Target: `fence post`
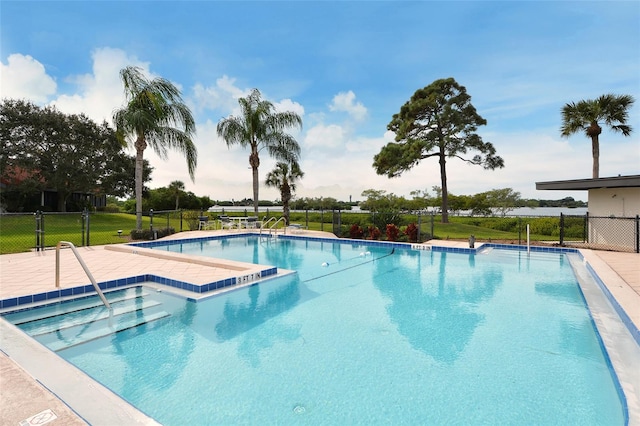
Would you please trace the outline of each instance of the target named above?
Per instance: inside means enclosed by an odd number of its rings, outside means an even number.
[[[522,219],[519,215],[518,220],[518,245],[521,245],[521,233],[522,223]]]
[[[562,246],[563,246],[564,242],[564,214],[562,213],[560,213],[560,226],[559,245]]]
[[[85,246],[85,224],[86,224],[85,220],[86,208],[82,211],[81,216],[81,246]]]
[[[435,238],[434,229],[434,214],[435,213],[431,212],[431,220],[430,218],[431,226],[431,230],[430,228],[431,234],[431,239]]]
[[[585,215],[584,225],[583,230],[583,243],[587,243],[589,242],[588,225],[589,219],[589,215],[588,210]]]
[[[640,215],[636,215],[636,253],[640,253]]]
[[[332,224],[333,232],[336,236],[341,237],[341,210],[336,211],[335,209],[332,209]]]
[[[150,219],[150,229],[151,239],[155,239],[153,237],[153,209],[150,209],[149,213]]]
[[[421,240],[421,211],[418,211],[417,218],[418,224],[417,229],[418,227],[417,237],[417,241],[415,242],[420,242]]]
[[[307,230],[309,226],[309,212],[308,208],[306,208],[305,213],[305,224]]]
[[[81,216],[82,220],[82,246],[90,246],[90,219],[89,212],[87,208],[86,207],[83,211]],[[85,242],[85,232],[86,234],[86,245]]]
[[[183,230],[183,211],[184,210],[180,209],[180,232],[184,231]]]
[[[44,216],[42,211],[38,210],[35,214],[35,218],[36,226],[35,232],[36,242],[35,247],[36,251],[44,251]]]
[[[324,224],[323,215],[324,211],[322,207],[321,210],[321,231],[324,231]]]

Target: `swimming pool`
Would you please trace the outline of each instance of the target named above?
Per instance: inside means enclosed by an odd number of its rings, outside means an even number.
[[[206,423],[342,423],[466,423],[538,423],[624,424],[624,403],[570,265],[570,254],[491,250],[480,254],[396,249],[390,246],[370,246],[362,242],[333,242],[296,239],[260,240],[258,236],[174,245],[163,249],[195,254],[202,245],[222,258],[250,257],[250,261],[299,271],[296,275],[270,280],[197,302],[141,287],[109,293],[109,298],[134,307],[132,316],[157,318],[89,342],[59,349],[59,354],[163,424]],[[50,326],[46,320],[33,328]]]

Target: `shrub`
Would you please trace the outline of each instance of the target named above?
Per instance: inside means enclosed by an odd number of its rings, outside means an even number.
[[[167,228],[163,228],[155,229],[154,228],[153,235],[151,230],[147,229],[137,230],[135,229],[130,231],[130,236],[132,240],[154,240],[154,233],[157,238],[161,238],[171,234],[175,233],[175,229],[171,227]]]
[[[418,228],[415,223],[411,222],[406,228],[404,232],[404,233],[408,238],[409,242],[417,242],[418,236]]]
[[[551,217],[545,218],[537,218],[536,220],[532,220],[530,226],[530,233],[535,234],[549,236],[559,236],[560,230],[559,222],[559,218]],[[522,226],[526,229],[526,225]]]
[[[187,211],[183,212],[183,218],[187,223],[189,230],[198,230],[199,228],[199,221],[200,213],[197,211],[189,210],[191,211]],[[207,212],[203,215],[208,216]]]
[[[105,206],[96,208],[96,211],[110,213],[118,213],[121,211],[119,206],[116,204],[110,203]]]
[[[349,231],[349,235],[351,239],[362,239],[364,236],[364,231],[362,227],[361,228],[358,224],[354,224],[350,227]]]
[[[386,227],[386,236],[388,241],[397,241],[400,230],[395,224],[387,224]]]
[[[401,216],[398,212],[390,211],[383,211],[372,214],[371,221],[373,225],[380,229],[380,228],[385,229],[387,224],[395,224],[399,226],[403,225],[403,220]]]
[[[369,235],[369,239],[372,240],[377,240],[380,238],[381,234],[381,232],[378,227],[374,226],[369,226],[368,229]]]

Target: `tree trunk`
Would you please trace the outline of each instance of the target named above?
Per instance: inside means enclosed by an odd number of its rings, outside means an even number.
[[[291,190],[289,185],[285,182],[282,187],[281,192],[281,200],[283,204],[283,217],[285,218],[285,222],[286,226],[290,226],[290,211],[289,204],[291,197]]]
[[[592,121],[587,129],[587,135],[591,137],[592,141],[593,172],[593,178],[595,179],[599,178],[599,135],[602,131],[602,129],[596,121]]]
[[[595,179],[599,178],[599,138],[597,134],[593,136],[592,137],[592,146],[593,168],[593,172],[592,170],[593,178]]]
[[[142,230],[142,203],[143,181],[143,152],[146,147],[146,143],[143,136],[138,136],[135,146],[136,148],[135,173],[135,187],[136,209],[136,230]]]
[[[448,192],[447,188],[446,165],[446,157],[444,151],[442,148],[439,156],[440,170],[441,178],[442,200],[441,209],[442,219],[441,223],[448,223]]]
[[[252,152],[249,159],[252,170],[253,184],[253,192],[254,214],[256,216],[258,216],[259,191],[259,179],[258,170],[260,162],[258,154],[257,149],[252,147]]]

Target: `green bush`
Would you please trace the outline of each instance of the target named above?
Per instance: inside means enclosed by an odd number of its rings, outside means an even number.
[[[386,229],[388,224],[393,224],[397,226],[400,226],[404,224],[403,218],[398,212],[392,211],[383,211],[381,212],[377,212],[372,214],[371,220],[374,226],[380,229]]]
[[[546,217],[542,218],[536,218],[532,220],[527,220],[530,226],[530,234],[536,234],[550,236],[559,236],[560,230],[559,218],[553,217]],[[526,229],[526,224],[522,226]]]
[[[154,240],[154,234],[156,234],[157,238],[161,238],[175,233],[175,229],[170,227],[171,228],[164,228],[154,229],[153,232],[149,229],[137,230],[135,229],[130,231],[130,236],[132,240]]]

